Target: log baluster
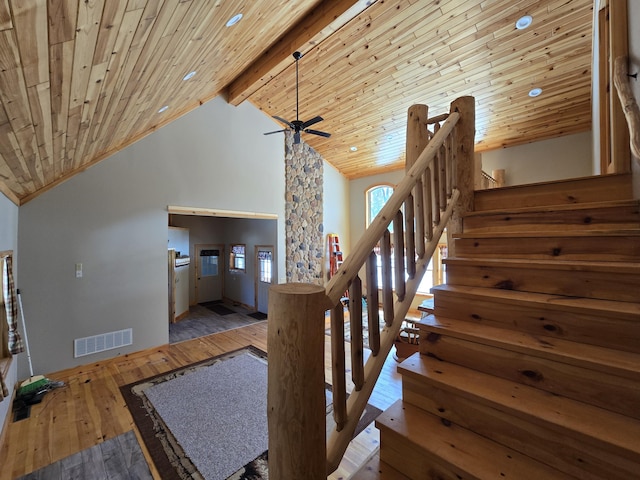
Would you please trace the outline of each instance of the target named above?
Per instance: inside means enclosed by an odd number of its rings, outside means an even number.
[[[379,303],[377,257],[375,251],[372,251],[367,261],[366,268],[367,292],[367,311],[369,335],[369,347],[374,357],[378,355],[380,348],[380,340]]]
[[[332,389],[334,420],[336,423],[336,430],[341,431],[345,424],[347,415],[346,406],[346,373],[345,350],[344,317],[344,305],[340,302],[330,311],[331,319],[331,345],[332,367]]]
[[[446,148],[444,144],[439,148],[439,182],[440,188],[439,195],[439,199],[441,210],[444,211],[447,205],[447,181],[448,183],[446,172],[447,174],[447,161]]]
[[[413,195],[409,195],[405,203],[405,243],[406,271],[409,279],[414,279],[416,272],[416,248],[414,208],[414,202]]]
[[[393,259],[394,257],[395,289],[396,296],[400,302],[404,300],[406,290],[405,279],[404,244],[404,224],[402,211],[399,210],[396,214],[393,220],[394,252]]]
[[[362,283],[360,277],[356,275],[351,284],[349,290],[349,313],[350,319],[352,378],[356,392],[362,388],[364,381],[363,332],[362,309]]]
[[[391,236],[388,230],[385,230],[382,238],[380,244],[381,249],[382,281],[383,309],[383,313],[385,324],[390,327],[393,323],[394,318],[393,299],[392,277],[391,256]]]
[[[427,168],[425,172],[423,184],[424,190],[424,198],[425,206],[424,211],[426,215],[425,222],[426,236],[427,240],[431,240],[433,233],[433,210],[434,212],[432,193],[432,180],[431,169]]]
[[[440,224],[440,217],[441,207],[439,197],[440,188],[439,175],[439,164],[440,160],[439,157],[439,153],[436,153],[434,157],[431,171],[432,183],[432,191],[431,196],[433,208],[433,220],[434,224]]]
[[[416,253],[419,258],[423,258],[425,251],[425,234],[426,236],[425,226],[424,191],[424,184],[422,178],[417,181],[415,191],[416,193],[414,218],[415,216],[416,228],[415,238],[416,240]]]

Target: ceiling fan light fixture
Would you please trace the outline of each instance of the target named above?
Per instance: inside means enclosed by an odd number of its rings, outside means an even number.
[[[518,30],[523,30],[527,28],[532,24],[533,19],[530,15],[526,15],[521,17],[517,20],[515,25]]]
[[[302,132],[324,137],[328,139],[331,135],[329,133],[308,128],[323,120],[322,116],[317,116],[304,122],[299,119],[299,85],[298,62],[302,55],[298,50],[292,54],[295,60],[296,76],[296,119],[292,121],[287,120],[278,116],[273,115],[273,118],[287,126],[289,128],[264,133],[264,135],[270,135],[276,133],[284,132],[288,130],[292,131],[294,135],[294,144],[299,144],[301,141],[300,133]]]
[[[533,88],[529,91],[528,95],[533,98],[537,97],[542,94],[542,89],[538,87],[534,88]]]
[[[230,27],[235,25],[243,18],[243,14],[242,13],[238,13],[229,19],[226,23],[226,27]]]
[[[185,81],[189,80],[195,76],[197,72],[195,71],[191,71],[183,77],[183,81]]]

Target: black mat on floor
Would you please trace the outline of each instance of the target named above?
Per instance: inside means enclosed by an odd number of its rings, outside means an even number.
[[[258,320],[263,320],[268,318],[267,314],[260,312],[254,312],[247,315]]]
[[[232,314],[236,312],[223,305],[222,303],[216,302],[208,302],[200,304],[205,307],[217,314],[223,316]]]

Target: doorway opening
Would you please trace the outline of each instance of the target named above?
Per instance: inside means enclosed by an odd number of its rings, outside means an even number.
[[[170,343],[215,333],[265,319],[268,307],[268,289],[278,274],[276,249],[278,228],[277,215],[264,215],[175,207],[169,207],[168,228],[187,232],[180,246],[172,246],[190,259],[188,281],[188,314],[177,321],[169,323]]]

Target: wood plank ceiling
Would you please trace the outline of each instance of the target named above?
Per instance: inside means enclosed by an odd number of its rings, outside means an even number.
[[[268,114],[295,119],[295,49],[305,54],[300,61],[300,117],[303,121],[320,114],[325,120],[313,127],[333,134],[328,139],[303,133],[303,138],[349,179],[402,167],[407,108],[414,103],[428,103],[431,114],[443,113],[452,99],[462,95],[474,95],[477,103],[477,150],[489,150],[591,129],[590,97],[592,0],[366,0],[243,0],[0,0],[0,191],[19,205],[222,93],[234,105],[248,100]],[[516,20],[526,14],[533,16],[533,24],[526,30],[515,29]],[[527,94],[532,87],[543,88],[542,96],[530,98]],[[242,20],[230,28],[225,22],[242,12]],[[182,78],[191,71],[198,72],[189,81]]]

